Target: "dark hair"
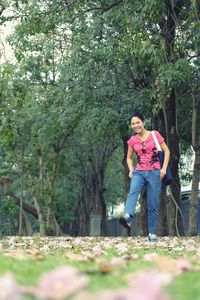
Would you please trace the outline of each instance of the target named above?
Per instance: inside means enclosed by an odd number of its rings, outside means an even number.
[[[130,120],[134,117],[138,117],[143,123],[144,121],[144,116],[139,112],[136,111],[132,113]]]

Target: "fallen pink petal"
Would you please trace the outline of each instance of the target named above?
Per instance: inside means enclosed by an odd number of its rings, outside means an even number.
[[[40,279],[37,287],[34,292],[37,297],[41,299],[48,299],[59,300],[77,293],[79,291],[87,286],[89,282],[89,280],[87,276],[79,274],[77,270],[73,267],[61,267],[51,272],[44,274]]]
[[[181,273],[186,272],[192,269],[190,262],[184,259],[178,259],[176,267],[176,274],[183,274]]]
[[[116,247],[116,248],[119,253],[123,253],[127,252],[128,248],[127,249],[127,244],[125,243],[119,243],[121,244],[117,244]]]
[[[9,273],[8,273],[1,277],[0,278],[0,299],[3,300],[21,300],[22,298],[22,291],[21,286],[18,285],[13,274]]]
[[[94,254],[94,255],[98,256],[102,254],[102,248],[99,246],[94,246],[92,250]]]
[[[156,256],[157,258],[158,254],[154,252],[153,253],[145,254],[143,258],[145,262],[146,261],[153,261]]]

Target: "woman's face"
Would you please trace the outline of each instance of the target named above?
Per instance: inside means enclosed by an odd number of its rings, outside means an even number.
[[[143,131],[144,129],[144,124],[141,119],[140,119],[137,117],[133,117],[131,120],[131,126],[134,132],[138,134],[139,133]]]

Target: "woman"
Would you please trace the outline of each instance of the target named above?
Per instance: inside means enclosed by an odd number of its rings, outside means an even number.
[[[125,215],[119,219],[120,224],[129,229],[131,226],[131,220],[134,214],[139,194],[144,186],[146,186],[147,194],[148,222],[148,231],[149,235],[148,238],[150,242],[156,242],[157,240],[156,232],[158,220],[158,208],[159,196],[162,184],[162,180],[166,174],[166,171],[170,155],[170,151],[163,138],[158,131],[154,131],[158,141],[164,153],[164,160],[162,168],[161,168],[158,156],[158,151],[153,138],[151,131],[146,130],[144,126],[144,118],[142,114],[138,112],[134,112],[131,117],[131,126],[136,135],[132,136],[128,141],[128,145],[127,162],[129,170],[129,176],[131,179],[131,184],[130,189],[125,206]],[[132,162],[133,153],[137,154],[137,164],[134,170],[133,166],[133,160]]]

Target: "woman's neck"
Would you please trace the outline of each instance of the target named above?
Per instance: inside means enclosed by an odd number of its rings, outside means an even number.
[[[149,134],[149,130],[148,132],[145,128],[144,130],[137,134],[141,137],[145,137]]]

